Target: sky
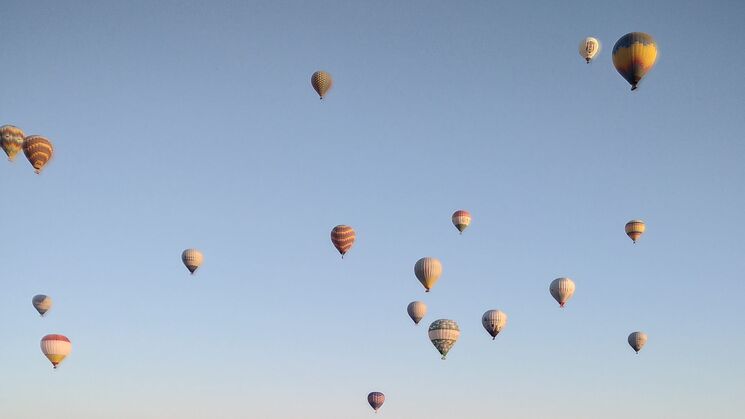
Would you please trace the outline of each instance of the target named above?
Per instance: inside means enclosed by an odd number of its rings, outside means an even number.
[[[742,74],[745,3],[738,1],[582,1],[560,2],[435,1],[199,2],[190,1],[4,1],[3,5],[0,121],[52,139],[56,156],[38,177],[21,154],[14,163],[0,162],[0,230],[0,418],[367,418],[373,415],[365,397],[373,390],[387,394],[379,417],[408,419],[483,418],[736,418],[745,410],[745,328],[742,323],[745,186],[745,85]],[[660,48],[656,65],[633,93],[611,64],[614,41],[632,30],[651,33]],[[439,317],[458,321],[462,335],[444,362],[427,339],[426,327]],[[62,333],[72,340],[73,352],[56,371],[40,352],[39,341],[47,333]],[[443,277],[427,295],[412,273],[415,261],[427,255],[442,260]],[[343,261],[330,243],[329,232],[337,223],[354,226],[358,240]],[[563,275],[573,278],[578,290],[562,311],[548,293],[549,282]],[[510,321],[494,342],[481,327],[480,315],[489,308],[505,311]],[[332,74],[335,86],[321,103],[310,86],[310,75],[321,68]],[[202,249],[205,263],[192,278],[179,260],[183,248]],[[604,49],[588,66],[576,52],[580,39],[598,37]],[[635,217],[647,221],[647,231],[636,246],[624,235],[624,224]],[[430,311],[418,327],[406,316],[406,305],[412,300],[425,301]],[[469,209],[474,221],[460,236],[449,219],[456,209]],[[41,319],[29,302],[39,292],[52,296],[55,307]],[[636,356],[625,340],[636,329],[649,334],[647,346]]]

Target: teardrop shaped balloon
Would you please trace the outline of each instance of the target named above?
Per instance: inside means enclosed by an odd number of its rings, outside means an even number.
[[[640,32],[633,32],[625,35],[618,40],[614,46],[612,53],[613,63],[616,69],[625,80],[630,83],[632,87],[632,91],[636,89],[639,82],[652,68],[655,64],[658,52],[656,43],[650,35]]]
[[[412,301],[407,307],[407,312],[410,317],[414,322],[417,325],[421,320],[427,313],[427,308],[426,304],[420,301]]]
[[[71,342],[67,337],[57,334],[50,334],[45,336],[41,340],[40,345],[42,353],[49,359],[55,369],[56,369],[61,362],[71,353]]]
[[[631,238],[634,244],[641,236],[645,231],[645,223],[641,220],[635,219],[637,220],[632,220],[625,224],[625,231],[629,238]]]
[[[346,253],[350,250],[354,243],[356,239],[356,234],[353,228],[349,226],[345,225],[338,225],[333,228],[330,235],[332,243],[342,256],[342,259]]]
[[[630,334],[627,339],[629,344],[635,351],[638,354],[640,350],[644,347],[648,339],[647,335],[644,332],[637,331]]]
[[[586,37],[579,45],[579,53],[586,61],[589,64],[600,51],[601,44],[596,38],[592,37]]]
[[[558,278],[551,282],[550,287],[550,292],[553,297],[560,305],[563,308],[566,302],[573,296],[575,289],[575,285],[573,281],[569,278],[561,277],[563,278]]]
[[[18,152],[22,151],[25,136],[24,132],[19,128],[12,125],[5,125],[0,128],[0,146],[7,155],[9,160],[13,162]]]
[[[187,268],[190,272],[192,274],[202,265],[203,261],[203,254],[199,250],[195,249],[187,249],[182,252],[182,261]]]
[[[53,147],[50,141],[46,137],[35,135],[24,138],[23,149],[24,153],[37,174],[40,174],[44,167],[53,156]]]
[[[425,288],[428,293],[438,280],[442,272],[442,266],[439,260],[431,257],[425,257],[418,260],[415,265],[414,270],[415,275]]]
[[[39,313],[43,317],[47,311],[51,309],[52,305],[52,299],[45,295],[35,295],[32,299],[32,303],[34,307]]]
[[[491,335],[494,340],[497,336],[507,324],[507,314],[499,310],[487,310],[482,316],[482,324],[486,331]]]
[[[458,210],[453,213],[452,218],[452,222],[461,234],[470,224],[471,220],[471,215],[468,211],[462,210]]]
[[[428,333],[429,339],[441,355],[443,360],[445,360],[447,355],[459,338],[460,332],[458,325],[455,321],[446,319],[440,319],[435,321],[429,326]]]
[[[370,392],[367,397],[368,402],[373,409],[376,413],[382,406],[385,401],[385,395],[380,392]]]
[[[331,89],[333,82],[332,78],[330,74],[324,71],[317,71],[312,74],[311,80],[311,84],[314,89],[318,94],[320,99],[324,99],[328,91]]]

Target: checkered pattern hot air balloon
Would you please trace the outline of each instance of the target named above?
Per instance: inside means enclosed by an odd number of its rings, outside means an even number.
[[[385,395],[380,392],[370,392],[367,397],[368,402],[373,409],[377,413],[380,408],[383,404],[385,400]]]
[[[440,319],[435,321],[429,326],[428,333],[431,342],[442,356],[442,359],[445,360],[448,353],[452,348],[458,339],[460,334],[459,326],[455,321],[446,319]]]
[[[324,99],[328,91],[331,89],[333,82],[332,78],[330,74],[324,71],[317,71],[312,74],[311,80],[311,84],[314,89],[318,94],[320,99]]]

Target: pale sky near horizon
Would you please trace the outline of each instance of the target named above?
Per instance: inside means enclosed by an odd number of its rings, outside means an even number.
[[[0,231],[0,418],[179,418],[344,419],[373,417],[365,395],[374,390],[387,394],[379,417],[407,419],[558,418],[738,418],[745,409],[745,328],[742,322],[745,214],[745,84],[743,80],[745,3],[737,1],[406,2],[68,1],[3,1],[0,34],[4,63],[0,75],[0,121],[52,139],[55,159],[37,177],[22,154],[11,164],[0,158]],[[660,48],[657,64],[634,93],[611,65],[614,41],[632,30],[651,33]],[[426,337],[427,325],[440,317],[458,321],[462,336],[444,362]],[[65,334],[74,349],[56,372],[40,352],[39,341],[47,333]],[[428,295],[412,274],[415,261],[427,255],[441,259],[444,275]],[[330,243],[328,231],[339,223],[355,227],[358,241],[343,261]],[[578,291],[562,311],[548,293],[549,282],[562,275],[574,279]],[[480,314],[493,307],[509,314],[509,324],[494,342],[481,327]],[[322,103],[312,90],[309,76],[320,68],[334,75],[334,87]],[[596,36],[604,45],[596,61],[587,66],[576,51],[584,36]],[[192,278],[180,262],[181,251],[189,246],[204,251],[205,264]],[[647,232],[636,246],[623,233],[624,224],[635,217],[647,221]],[[474,221],[461,237],[449,221],[455,209],[469,209]],[[56,306],[41,320],[31,305],[32,295],[50,294]],[[418,327],[406,315],[407,303],[424,300],[430,311]],[[625,339],[635,329],[649,334],[647,346],[636,356]]]

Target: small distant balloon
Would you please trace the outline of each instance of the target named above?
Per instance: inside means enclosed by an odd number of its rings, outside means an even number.
[[[425,257],[418,260],[415,265],[414,270],[415,275],[420,282],[425,288],[428,293],[438,280],[442,272],[442,266],[440,260],[430,257]]]
[[[182,261],[192,275],[202,264],[203,262],[203,253],[196,249],[187,249],[182,252]]]
[[[453,213],[452,218],[452,222],[457,229],[461,233],[470,225],[471,219],[471,215],[468,211],[462,210],[458,210]]]
[[[482,316],[482,324],[486,331],[491,335],[494,340],[497,336],[507,324],[507,314],[499,310],[487,310]]]
[[[552,281],[550,285],[550,292],[553,297],[560,305],[563,308],[567,301],[573,296],[575,289],[575,285],[573,281],[569,278],[561,277],[563,278],[558,278]]]
[[[350,250],[354,243],[356,239],[356,235],[355,231],[352,227],[345,225],[338,225],[332,229],[331,234],[331,240],[333,245],[339,252],[343,258],[346,253]]]
[[[317,71],[312,74],[311,80],[311,84],[314,89],[318,94],[320,99],[324,99],[328,91],[331,89],[333,82],[332,78],[330,74],[324,71]]]
[[[600,42],[596,38],[592,37],[586,37],[579,45],[579,54],[585,59],[588,64],[599,54],[601,46]]]
[[[633,242],[635,244],[637,240],[641,237],[644,232],[646,227],[644,222],[641,220],[635,219],[637,220],[632,220],[625,224],[625,231],[628,236]]]
[[[22,150],[25,136],[24,132],[18,127],[11,125],[5,125],[0,128],[0,146],[8,157],[9,161],[13,161],[18,153]]]
[[[380,392],[370,392],[367,397],[368,402],[373,409],[377,413],[380,408],[381,408],[385,401],[385,395]]]
[[[71,342],[67,337],[59,334],[50,334],[45,336],[41,340],[40,345],[42,353],[49,359],[55,369],[56,369],[61,362],[71,353]]]
[[[625,35],[619,39],[613,47],[612,56],[614,66],[619,73],[631,86],[632,91],[636,89],[639,82],[652,68],[655,64],[658,52],[656,43],[650,35],[640,32],[633,32]]]
[[[23,151],[34,170],[36,174],[40,174],[44,167],[53,156],[53,147],[50,141],[45,137],[36,135],[25,137],[23,145]]]
[[[647,335],[641,331],[637,331],[630,334],[627,339],[629,344],[635,351],[638,354],[640,350],[644,347],[648,339]]]
[[[441,355],[443,360],[445,360],[447,355],[459,338],[460,332],[458,325],[455,321],[447,319],[440,319],[435,321],[429,326],[428,333],[429,339]]]
[[[410,317],[414,322],[417,325],[421,320],[427,313],[427,308],[426,304],[420,301],[412,301],[407,307],[407,312]]]
[[[39,314],[43,317],[47,311],[51,309],[52,305],[52,299],[48,296],[41,294],[39,295],[35,295],[32,299],[32,304]]]

